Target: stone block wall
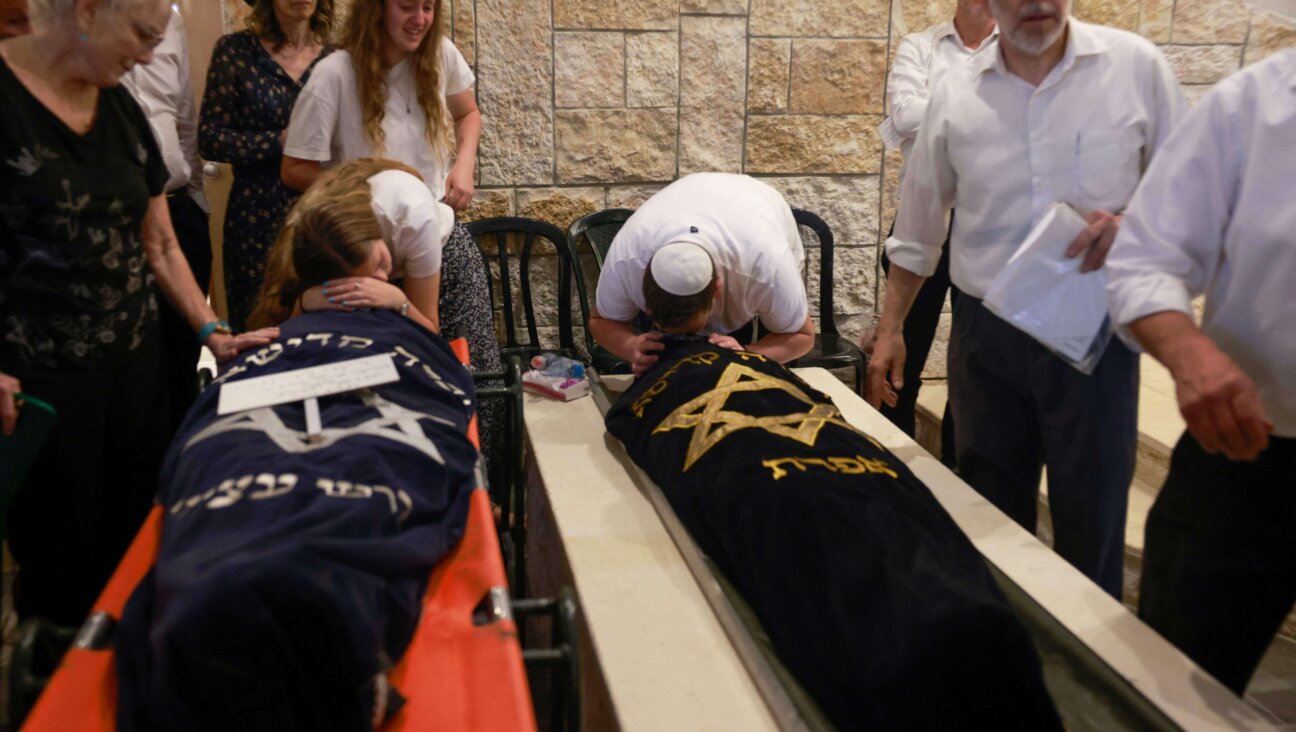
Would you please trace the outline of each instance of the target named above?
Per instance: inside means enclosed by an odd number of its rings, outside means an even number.
[[[834,292],[838,326],[851,333],[879,297],[878,248],[894,217],[899,155],[884,152],[876,130],[885,112],[885,77],[899,37],[953,15],[954,0],[445,0],[451,35],[478,75],[477,96],[483,119],[477,194],[465,220],[506,214],[539,217],[564,229],[577,216],[607,207],[633,207],[676,177],[705,170],[748,173],[772,184],[794,205],[820,213],[836,236]],[[1192,102],[1230,73],[1296,41],[1296,27],[1267,14],[1251,14],[1242,0],[1072,0],[1077,17],[1140,33],[1162,46]],[[943,378],[947,313],[928,364],[928,376]],[[818,249],[809,241],[808,294],[817,303]],[[227,30],[237,28],[246,9],[242,0],[225,0]],[[551,307],[543,324],[546,335],[555,332]],[[349,0],[337,0],[342,15]]]

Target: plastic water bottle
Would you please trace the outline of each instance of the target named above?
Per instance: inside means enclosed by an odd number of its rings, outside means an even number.
[[[533,369],[546,376],[557,376],[580,379],[584,377],[584,365],[577,361],[552,353],[544,353],[533,357],[530,362]]]

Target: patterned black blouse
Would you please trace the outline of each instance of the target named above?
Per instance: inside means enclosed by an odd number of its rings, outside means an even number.
[[[205,159],[231,163],[235,173],[225,218],[223,251],[225,285],[231,325],[240,330],[254,306],[264,274],[265,257],[278,232],[282,218],[298,195],[281,183],[282,133],[288,124],[294,104],[316,63],[333,49],[328,45],[298,81],[294,81],[272,57],[252,32],[244,31],[221,37],[213,50],[201,112],[199,134],[200,152]]]
[[[93,125],[87,133],[79,134],[54,115],[19,82],[5,62],[0,62],[0,176],[0,372],[19,373],[52,369],[62,371],[108,370],[125,365],[156,330],[157,300],[140,233],[150,198],[162,193],[168,174],[143,112],[123,86],[100,90]]]

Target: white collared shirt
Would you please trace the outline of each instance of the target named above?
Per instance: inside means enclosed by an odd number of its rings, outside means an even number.
[[[120,81],[133,95],[147,116],[163,156],[168,171],[167,192],[187,189],[204,210],[208,210],[203,188],[202,167],[197,138],[197,113],[191,81],[185,27],[179,11],[173,8],[170,20],[161,42],[154,50],[152,63],[136,64]]]
[[[945,20],[922,31],[905,35],[899,42],[887,84],[887,95],[890,123],[901,138],[900,149],[904,159],[908,161],[928,104],[930,95],[949,68],[963,64],[994,43],[998,36],[997,26],[975,50],[965,45],[958,33],[953,20]],[[905,175],[902,167],[901,181]]]
[[[403,162],[418,170],[437,201],[445,195],[445,179],[449,172],[449,150],[431,150],[425,136],[426,116],[418,102],[414,78],[408,60],[402,60],[387,72],[387,94],[383,121],[384,149],[376,152],[365,133],[353,60],[348,52],[340,50],[319,61],[297,99],[289,125],[284,152],[286,156],[334,165],[360,157],[378,156]],[[441,37],[439,47],[441,68],[440,95],[444,104],[445,97],[467,91],[476,80],[465,59],[448,37]]]
[[[1154,161],[1129,207],[1116,242],[1107,260],[1109,305],[1119,326],[1158,312],[1177,311],[1192,316],[1191,297],[1206,293],[1202,330],[1255,381],[1276,435],[1296,438],[1296,234],[1296,49],[1288,49],[1237,73],[1216,85],[1186,117]]]
[[[1101,209],[1115,213],[1124,210],[1147,164],[1181,116],[1186,106],[1173,72],[1158,48],[1136,34],[1071,20],[1063,57],[1037,88],[1007,71],[998,44],[959,68],[951,69],[931,97],[903,186],[894,235],[886,243],[891,262],[920,275],[930,276],[937,266],[946,232],[945,213],[952,207],[958,211],[951,235],[951,279],[961,290],[979,298],[1041,217],[1055,201],[1069,202],[1082,211]]]

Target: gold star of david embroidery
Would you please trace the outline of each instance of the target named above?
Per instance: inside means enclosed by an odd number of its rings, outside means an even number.
[[[683,470],[687,471],[695,461],[726,437],[742,429],[755,428],[813,446],[821,429],[829,422],[853,430],[834,406],[815,402],[803,391],[788,381],[762,373],[737,363],[727,366],[712,390],[678,407],[653,430],[653,434],[679,429],[693,428]],[[769,390],[780,390],[811,406],[810,411],[759,417],[723,409],[732,393]]]

